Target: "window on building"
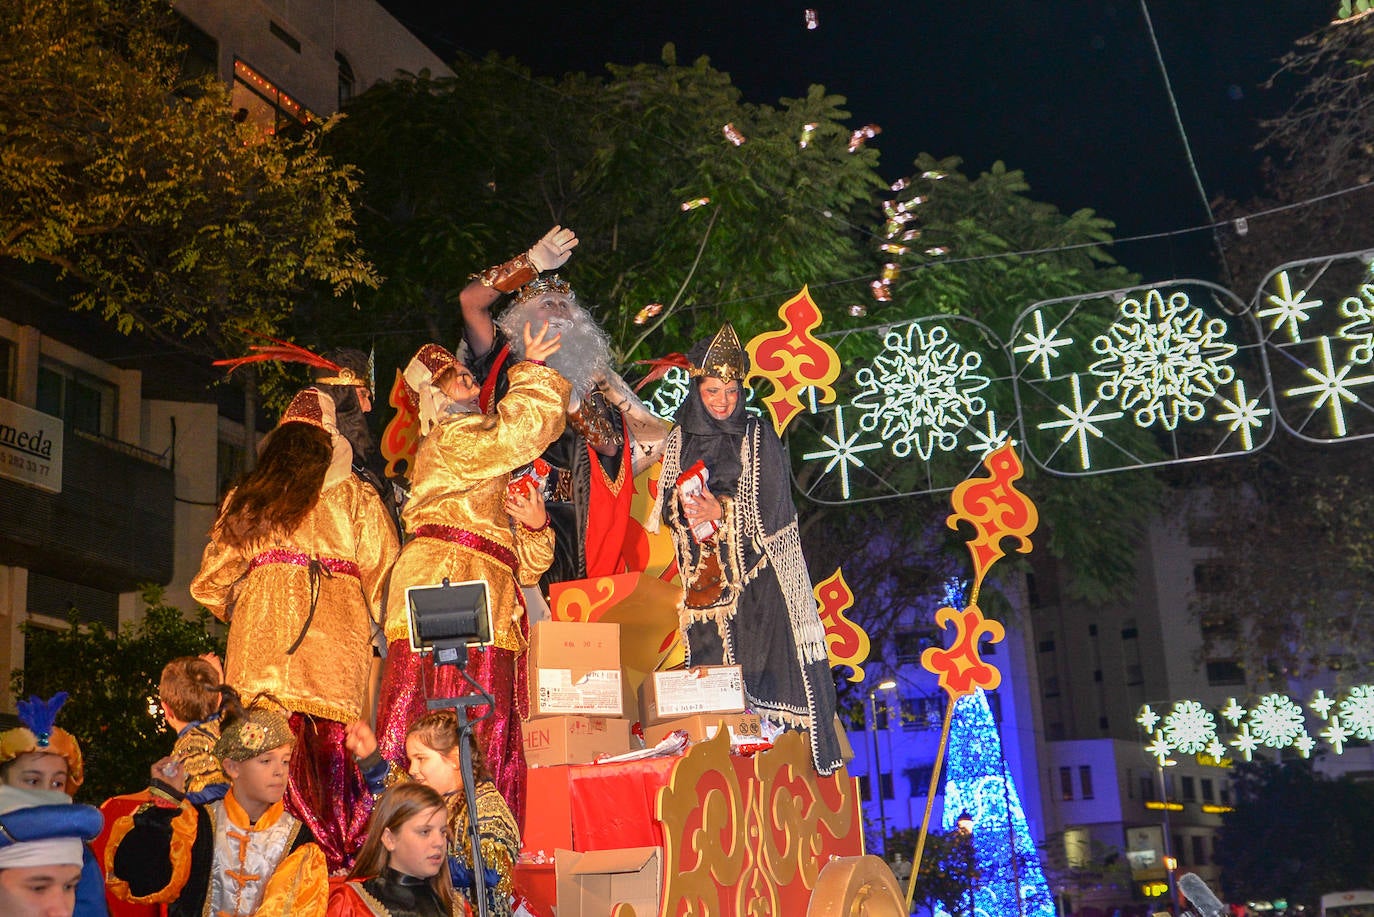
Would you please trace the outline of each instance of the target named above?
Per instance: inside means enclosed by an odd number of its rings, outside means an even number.
[[[874,718],[875,729],[880,730],[887,730],[889,727],[889,707],[883,698],[877,698],[874,702],[873,714]]]
[[[1192,865],[1197,866],[1208,865],[1208,860],[1205,849],[1206,843],[1206,838],[1201,835],[1194,835],[1190,838],[1191,843]]]
[[[1128,663],[1125,667],[1125,678],[1127,686],[1138,686],[1144,684],[1143,670],[1143,666],[1137,663]]]
[[[1154,776],[1142,776],[1139,778],[1140,798],[1146,802],[1157,801],[1157,788]]]
[[[347,58],[341,53],[336,52],[335,57],[337,69],[338,106],[341,110],[356,94],[356,78],[352,67]]]
[[[1193,573],[1194,587],[1198,593],[1209,594],[1229,591],[1235,586],[1235,568],[1231,564],[1219,561],[1207,561],[1195,565]]]
[[[891,799],[895,798],[895,792],[893,774],[890,772],[881,772],[879,775],[879,787],[883,799]]]
[[[11,400],[14,396],[15,343],[7,339],[0,338],[0,396]]]
[[[174,31],[174,39],[185,49],[180,59],[180,75],[184,83],[190,83],[204,76],[218,76],[218,62],[219,46],[217,40],[181,14],[177,12]]]
[[[1031,608],[1036,608],[1041,607],[1043,603],[1039,590],[1035,574],[1027,572],[1025,579],[1028,602]]]
[[[115,436],[118,389],[110,383],[54,360],[41,358],[38,375],[37,410],[59,417],[73,429],[111,438]]]
[[[933,765],[919,765],[906,768],[904,772],[911,790],[911,796],[919,798],[927,797],[929,790],[929,786],[933,772]]]
[[[1056,648],[1055,637],[1052,632],[1045,635],[1038,645],[1039,652],[1044,653],[1054,652]]]
[[[1064,739],[1066,734],[1065,725],[1061,722],[1053,722],[1048,724],[1046,731],[1047,739],[1051,741],[1059,741]]]
[[[1104,715],[1099,717],[1099,729],[1104,732],[1110,731],[1110,722],[1108,717]]]
[[[1239,685],[1245,684],[1245,676],[1244,671],[1236,660],[1208,660],[1206,664],[1206,673],[1209,685],[1216,686]]]
[[[1047,675],[1042,680],[1043,693],[1045,697],[1050,698],[1060,697],[1059,678],[1055,675]]]
[[[293,133],[314,120],[313,114],[298,101],[282,90],[272,81],[242,60],[236,59],[234,63],[234,76],[231,88],[231,106],[238,118],[257,126],[264,134],[271,135],[284,132]]]
[[[1196,802],[1197,798],[1196,793],[1195,778],[1191,776],[1181,776],[1181,799],[1185,802]]]
[[[1088,624],[1088,635],[1091,637],[1096,637],[1098,634],[1098,628],[1096,624]]]
[[[1059,777],[1061,797],[1064,801],[1070,801],[1074,799],[1072,776],[1072,769],[1069,767],[1059,767]]]
[[[1219,792],[1219,796],[1220,804],[1227,806],[1231,805],[1231,793],[1229,784],[1224,781],[1220,783]]]
[[[1079,778],[1081,798],[1085,800],[1090,800],[1094,799],[1094,791],[1091,766],[1085,765],[1079,766]]]
[[[1179,858],[1179,865],[1193,865],[1186,862],[1187,854],[1183,842],[1183,836],[1179,834],[1172,834],[1170,843],[1173,855]]]
[[[1213,778],[1203,778],[1200,779],[1201,791],[1201,798],[1204,803],[1215,803],[1215,798],[1214,783]]]
[[[217,499],[222,499],[243,471],[243,446],[241,442],[228,442],[222,439],[217,443],[217,463],[216,470],[218,486]]]
[[[869,775],[864,774],[858,776],[858,781],[861,801],[866,802],[871,801],[872,797]]]

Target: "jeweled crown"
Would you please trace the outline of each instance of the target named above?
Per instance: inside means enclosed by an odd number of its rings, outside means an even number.
[[[574,300],[576,298],[568,282],[564,280],[557,274],[553,274],[546,277],[538,277],[524,286],[515,294],[515,303],[523,303],[529,300],[548,293],[552,293],[564,296]]]

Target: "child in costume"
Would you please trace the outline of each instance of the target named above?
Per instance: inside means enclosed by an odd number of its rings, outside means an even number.
[[[214,751],[231,785],[224,798],[208,803],[192,803],[182,795],[186,775],[179,764],[167,758],[155,764],[152,792],[163,800],[147,804],[115,824],[105,853],[109,888],[122,900],[148,904],[167,903],[169,917],[242,917],[289,914],[293,917],[319,917],[325,913],[328,893],[328,872],[325,856],[306,825],[285,811],[283,801],[295,742],[285,715],[273,705],[260,700],[245,711],[243,717],[225,722]]]
[[[91,806],[75,804],[61,791],[24,789],[0,784],[0,913],[12,917],[84,914],[90,911],[78,910],[77,892],[86,855],[85,841],[94,837],[102,825],[100,813]]]
[[[413,723],[406,734],[405,747],[409,762],[409,774],[380,756],[376,737],[363,721],[349,726],[348,741],[350,750],[360,759],[359,765],[374,792],[411,780],[428,786],[442,794],[448,808],[449,862],[454,889],[471,903],[475,884],[471,868],[472,855],[467,803],[461,780],[458,719],[453,709],[431,711]],[[488,896],[488,914],[492,917],[510,917],[512,911],[514,867],[521,847],[517,822],[483,765],[483,756],[474,747],[473,760],[481,850],[486,870],[484,875]]]
[[[391,787],[378,798],[374,806],[367,837],[347,881],[331,888],[327,917],[451,917],[455,902],[447,864],[447,828],[448,812],[443,798],[434,789],[417,783],[404,783]]]
[[[18,717],[23,725],[0,733],[0,784],[21,789],[58,791],[70,798],[77,793],[84,779],[83,757],[78,742],[69,732],[55,725],[55,718],[68,697],[67,692],[59,692],[46,701],[33,696],[17,704]],[[104,882],[96,858],[86,849],[81,879],[77,892],[77,913],[83,917],[103,917],[108,913],[103,890]]]
[[[178,735],[171,755],[181,766],[186,775],[185,791],[189,794],[204,793],[210,787],[227,788],[227,779],[213,750],[220,736],[221,720],[226,713],[243,714],[236,690],[223,683],[223,674],[216,656],[208,655],[178,657],[163,667],[159,683],[159,700],[166,722]]]

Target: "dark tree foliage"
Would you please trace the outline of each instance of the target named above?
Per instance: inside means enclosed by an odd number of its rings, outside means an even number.
[[[1225,895],[1230,900],[1269,900],[1283,898],[1315,908],[1324,892],[1374,886],[1374,859],[1369,856],[1369,826],[1374,823],[1374,784],[1345,778],[1334,780],[1318,774],[1310,760],[1277,763],[1260,759],[1237,766],[1233,774],[1234,810],[1224,815],[1217,842],[1216,861],[1222,872]]]

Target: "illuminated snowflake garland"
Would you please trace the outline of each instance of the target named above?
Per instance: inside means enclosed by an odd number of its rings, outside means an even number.
[[[1348,356],[1349,361],[1356,364],[1364,365],[1374,362],[1374,284],[1366,283],[1361,285],[1359,295],[1348,297],[1342,301],[1339,307],[1340,313],[1351,321],[1341,327],[1338,333],[1341,338],[1353,344]]]
[[[1166,301],[1157,290],[1149,290],[1143,301],[1129,298],[1121,303],[1118,320],[1092,342],[1093,350],[1104,357],[1088,368],[1093,375],[1105,378],[1096,391],[1101,399],[1116,402],[1123,411],[1132,411],[1136,425],[1147,428],[1157,424],[1172,432],[1181,421],[1196,422],[1205,417],[1205,401],[1217,395],[1218,386],[1232,383],[1236,372],[1226,362],[1236,355],[1237,347],[1225,341],[1227,326],[1221,318],[1207,318],[1200,308],[1192,306],[1185,292],[1173,292]]]
[[[1187,700],[1175,704],[1171,712],[1164,718],[1162,734],[1172,747],[1183,753],[1192,754],[1200,753],[1206,750],[1216,738],[1216,722],[1213,714],[1196,701]]]
[[[914,452],[927,462],[936,451],[951,452],[958,446],[958,434],[975,418],[987,411],[986,401],[976,394],[990,385],[990,378],[977,372],[983,364],[982,356],[950,340],[950,332],[943,326],[924,327],[914,323],[887,331],[882,351],[870,365],[858,370],[854,380],[860,392],[852,401],[852,406],[861,412],[858,424],[863,431],[877,431],[882,442],[890,443],[891,454],[902,459]]]
[[[1341,721],[1355,737],[1366,740],[1374,739],[1374,684],[1354,687],[1338,705]]]
[[[1287,695],[1275,693],[1267,694],[1245,707],[1232,697],[1219,709],[1213,711],[1197,700],[1180,700],[1171,705],[1169,714],[1162,716],[1150,705],[1143,705],[1135,719],[1145,735],[1144,746],[1146,753],[1162,761],[1174,754],[1193,755],[1203,753],[1220,760],[1232,750],[1248,762],[1259,749],[1293,749],[1306,758],[1322,744],[1336,754],[1343,754],[1351,739],[1374,740],[1374,683],[1352,687],[1339,700],[1318,689],[1306,706]],[[1308,709],[1315,718],[1312,728],[1308,728]]]

